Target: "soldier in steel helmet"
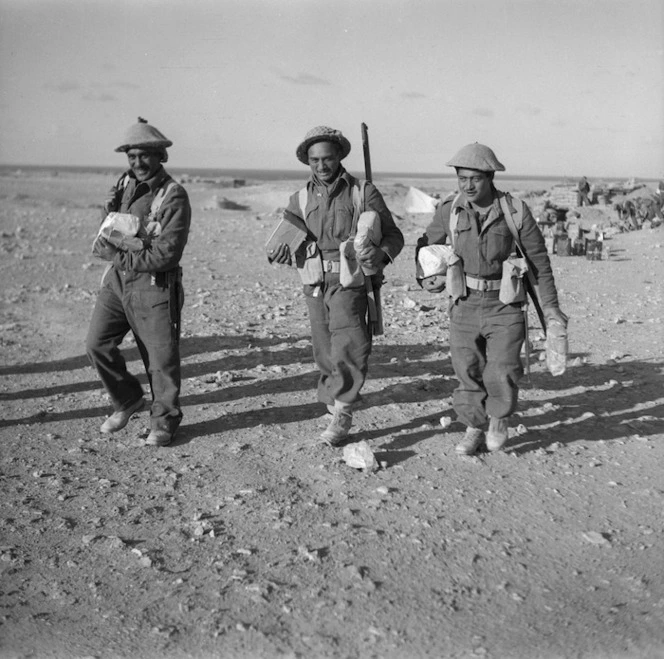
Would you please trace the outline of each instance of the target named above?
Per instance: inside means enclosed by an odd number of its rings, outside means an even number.
[[[346,439],[352,424],[352,414],[367,373],[372,337],[366,319],[368,299],[364,281],[342,286],[340,245],[350,237],[356,212],[357,190],[360,182],[346,171],[341,162],[351,151],[350,143],[339,130],[324,126],[319,126],[308,132],[295,151],[300,162],[310,167],[311,175],[304,190],[291,196],[287,210],[304,221],[310,238],[296,254],[291,254],[287,244],[279,244],[268,257],[271,262],[290,265],[295,260],[301,274],[311,327],[314,358],[320,373],[317,391],[319,401],[326,405],[333,418],[321,438],[331,445],[337,446]],[[373,287],[382,285],[382,269],[398,255],[404,244],[403,235],[396,225],[380,193],[373,184],[367,182],[364,191],[363,210],[375,212],[382,237],[379,245],[372,245],[359,255],[360,264],[377,273],[371,277]]]
[[[459,194],[450,196],[437,208],[432,221],[418,242],[418,248],[435,244],[451,244],[460,260],[461,286],[450,295],[450,349],[452,364],[459,383],[454,393],[453,403],[458,419],[466,425],[465,435],[456,448],[457,453],[469,455],[483,449],[500,450],[508,439],[509,419],[517,407],[518,383],[524,373],[520,353],[525,337],[523,301],[510,302],[509,291],[502,293],[503,264],[513,253],[515,239],[502,209],[514,210],[517,200],[495,188],[494,172],[505,170],[490,147],[476,143],[464,147],[446,164],[456,169]],[[540,296],[546,323],[559,322],[566,328],[567,319],[560,309],[553,274],[543,237],[528,207],[524,204],[518,236],[538,280]],[[444,281],[436,290],[440,293],[445,286]]]
[[[104,212],[127,214],[139,219],[137,236],[114,240],[99,238],[95,242],[95,255],[108,262],[86,339],[87,353],[111,399],[114,411],[100,427],[102,433],[114,433],[124,428],[132,415],[145,408],[144,391],[138,379],[128,371],[119,346],[128,332],[132,332],[145,367],[152,394],[150,413],[151,430],[145,442],[150,445],[165,446],[171,442],[182,418],[179,398],[181,383],[179,344],[180,314],[183,301],[180,261],[188,238],[191,210],[187,193],[164,169],[163,164],[168,158],[167,149],[173,144],[160,131],[139,116],[138,122],[130,127],[117,151],[126,153],[129,167],[112,189],[104,204]]]

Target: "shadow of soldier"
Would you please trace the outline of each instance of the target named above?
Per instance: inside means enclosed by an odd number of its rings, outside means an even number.
[[[321,413],[321,403],[306,403],[304,404],[287,406],[288,414],[286,419],[282,407],[258,407],[236,413],[232,413],[210,419],[182,425],[178,431],[175,442],[171,446],[186,444],[197,438],[224,434],[224,440],[233,441],[232,432],[248,428],[278,426],[285,423],[299,423],[320,417]],[[260,442],[269,441],[284,441],[278,438],[279,433],[270,431],[267,438],[261,438]],[[230,437],[226,436],[231,433]]]
[[[289,363],[310,357],[310,351],[293,347],[292,351],[285,351],[250,354],[244,357],[232,355],[202,363],[182,364],[182,380],[224,370],[251,368],[261,363],[272,365]],[[223,350],[253,350],[260,351],[268,347],[285,343],[295,343],[301,341],[302,337],[259,339],[248,335],[228,336],[220,336],[192,337],[181,340],[181,355],[183,359],[194,355]],[[0,393],[0,400],[18,400],[84,392],[103,388],[99,380],[76,381],[73,375],[68,382],[36,388]],[[46,362],[11,365],[0,369],[0,376],[11,375],[25,375],[73,371],[87,368],[91,366],[86,354],[74,357]],[[121,346],[122,355],[127,363],[137,362],[134,373],[143,386],[147,386],[147,377],[144,372],[139,351],[134,343]]]
[[[556,442],[565,445],[577,441],[592,441],[625,439],[636,434],[645,437],[664,433],[664,398],[661,387],[661,371],[664,364],[635,360],[612,364],[572,367],[563,377],[554,378],[545,373],[536,375],[535,381],[538,387],[551,392],[555,387],[556,394],[546,399],[522,401],[518,414],[522,432],[511,437],[506,449],[520,454],[547,447]]]
[[[180,342],[181,358],[186,358],[197,354],[226,349],[241,349],[251,347],[262,348],[280,344],[286,342],[297,342],[308,337],[266,338],[260,338],[250,335],[227,336],[223,335],[213,335],[209,336],[198,336],[182,338]],[[0,376],[24,374],[60,372],[82,369],[90,365],[87,355],[83,354],[57,360],[0,366]],[[134,343],[125,343],[120,346],[126,361],[138,360],[140,355]]]
[[[411,356],[407,361],[392,362],[392,352],[387,349],[377,352],[378,365],[370,364],[369,379],[374,380],[390,378],[411,380],[387,385],[377,391],[363,394],[361,409],[395,403],[424,402],[444,396],[451,388],[450,380],[452,369],[448,358],[432,360],[424,357],[440,354],[439,347],[415,344],[400,347]],[[182,406],[209,405],[231,402],[251,397],[268,397],[281,394],[310,390],[312,402],[316,397],[316,388],[319,375],[317,369],[286,377],[272,377],[270,373],[257,375],[251,384],[220,383],[218,389],[195,394],[189,394],[182,397]],[[323,410],[322,403],[313,401],[311,405],[286,405],[267,408],[260,408],[227,414],[199,423],[182,426],[182,433],[190,440],[200,436],[250,427],[256,423],[275,424],[299,422],[319,418]],[[284,350],[280,356],[279,352],[269,353],[273,364],[300,363],[298,351]],[[380,364],[380,359],[391,359],[387,364]],[[251,366],[266,365],[250,361]]]

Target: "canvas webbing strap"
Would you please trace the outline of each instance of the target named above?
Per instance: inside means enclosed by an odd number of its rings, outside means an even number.
[[[526,275],[531,289],[531,295],[544,331],[546,332],[546,327],[540,302],[539,287],[536,276],[530,264],[529,258],[519,238],[519,229],[523,224],[524,205],[523,201],[513,197],[515,210],[514,217],[511,211],[505,195],[500,197],[501,208],[507,224],[514,238],[516,244],[522,256],[526,261],[529,267],[526,271]]]
[[[352,194],[354,210],[353,220],[349,239],[354,238],[356,233],[359,216],[364,209],[365,193],[365,189],[367,181],[363,180],[358,185],[354,185],[352,189]],[[306,186],[298,192],[298,202],[301,212],[302,218],[306,223],[306,208],[308,197],[308,190]]]
[[[168,194],[176,185],[175,181],[170,180],[166,186],[160,188],[154,198],[151,205],[150,212],[151,215],[154,216],[158,213],[165,199]]]

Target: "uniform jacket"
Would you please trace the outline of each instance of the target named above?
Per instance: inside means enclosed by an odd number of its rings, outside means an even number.
[[[113,261],[113,267],[137,278],[142,274],[148,273],[152,274],[170,271],[178,266],[188,239],[191,217],[191,209],[187,193],[183,187],[176,183],[168,193],[154,219],[160,223],[160,233],[145,241],[143,249],[117,252]],[[151,179],[139,183],[131,171],[125,188],[116,189],[116,196],[118,203],[117,212],[134,214],[145,224],[149,216],[153,200],[161,188],[165,188],[172,179],[162,166]]]
[[[454,244],[456,253],[462,260],[465,274],[477,278],[493,280],[502,279],[502,263],[509,258],[515,249],[514,239],[500,207],[499,196],[505,194],[493,188],[493,204],[483,221],[469,203],[462,193],[459,198],[460,211],[458,215]],[[526,205],[522,225],[519,231],[519,237],[538,282],[543,307],[558,307],[558,300],[554,279],[543,236],[529,209]],[[419,244],[438,244],[453,243],[449,240],[450,230],[450,216],[454,197],[445,200],[436,210],[432,221],[426,230],[424,238]],[[508,203],[512,205],[512,201],[508,194]]]
[[[327,187],[313,176],[307,182],[308,194],[305,223],[315,239],[324,259],[329,260],[339,260],[339,244],[350,237],[354,212],[352,188],[358,180],[342,168],[340,174],[331,186]],[[372,183],[367,183],[365,190],[365,210],[377,211],[381,221],[382,240],[380,247],[388,256],[391,262],[399,254],[405,242],[402,233],[396,225],[380,193]],[[294,193],[289,200],[288,211],[302,218],[302,212],[299,204],[298,193]]]

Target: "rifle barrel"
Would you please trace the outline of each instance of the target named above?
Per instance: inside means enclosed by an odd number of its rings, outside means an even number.
[[[362,122],[361,126],[362,140],[364,160],[365,172],[365,177],[367,181],[372,182],[372,173],[371,164],[369,143],[368,132],[368,128],[366,124]]]

